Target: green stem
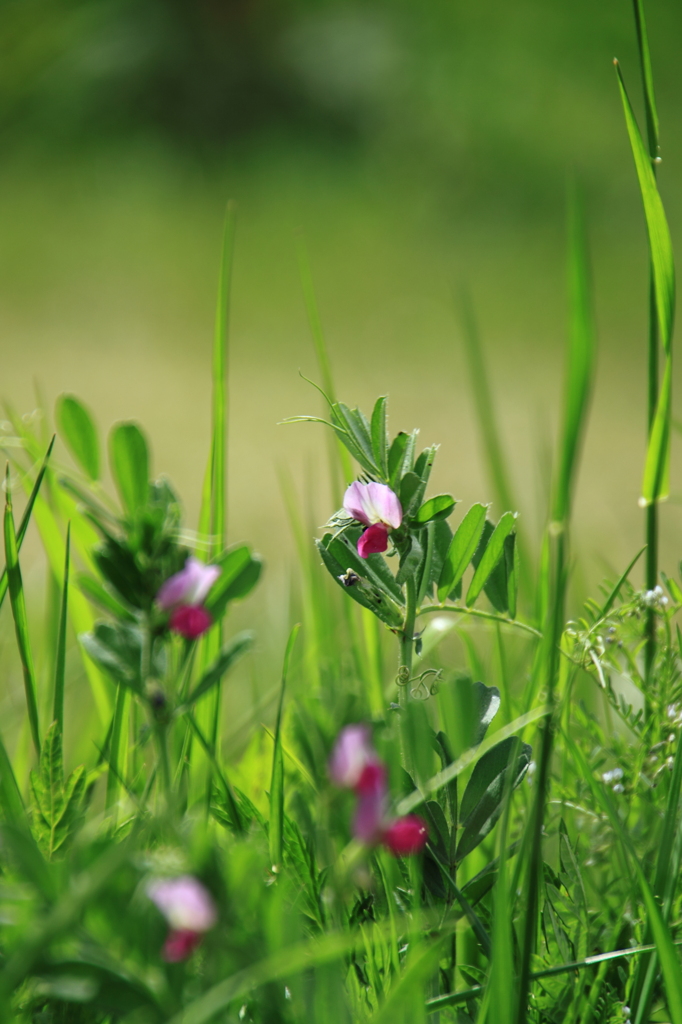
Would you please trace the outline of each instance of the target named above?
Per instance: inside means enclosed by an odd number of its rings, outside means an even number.
[[[401,737],[403,765],[408,774],[412,774],[411,770],[413,761],[409,747],[409,727],[406,719],[410,693],[410,681],[412,673],[412,667],[417,597],[415,580],[411,576],[406,583],[406,607],[403,628],[400,633],[398,675],[399,702],[401,710]]]

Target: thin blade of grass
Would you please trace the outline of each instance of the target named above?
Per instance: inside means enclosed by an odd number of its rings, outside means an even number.
[[[15,627],[15,631],[22,668],[28,715],[33,743],[38,755],[40,755],[40,738],[35,670],[30,642],[23,584],[19,561],[9,482],[9,466],[6,478],[6,499],[4,517],[4,540],[6,564],[11,606]]]
[[[285,651],[275,731],[269,803],[270,811],[268,835],[270,858],[273,871],[277,870],[282,863],[283,855],[284,807],[284,771],[282,741],[281,734],[283,703],[291,656],[300,628],[300,622],[292,628]]]
[[[613,588],[599,613],[599,619],[604,618],[608,613],[617,599],[621,589],[638,560],[646,549],[645,544],[634,557]]]
[[[644,11],[642,0],[634,0],[634,12],[644,98],[647,129],[647,139],[650,156],[653,158],[657,155],[659,147],[659,123],[654,91],[653,76]]]
[[[44,478],[55,441],[56,435],[53,435],[29,496],[16,534],[17,540],[17,550],[20,551],[30,520],[34,504]],[[0,577],[0,609],[8,589],[7,570],[5,566]]]
[[[127,728],[130,692],[126,686],[118,685],[116,700],[109,744],[108,770],[106,788],[105,807],[108,811],[116,804],[121,783],[125,776],[125,764],[128,745]]]
[[[28,822],[24,805],[8,753],[3,742],[0,737],[0,802],[5,820],[10,823],[25,830],[28,830]]]
[[[64,702],[66,641],[68,618],[68,596],[70,565],[70,543],[71,525],[69,521],[66,534],[64,571],[55,663],[53,715],[53,721],[57,721],[59,730],[63,735],[64,723]]]
[[[651,930],[665,983],[667,1004],[671,1016],[672,1024],[682,1024],[682,971],[671,935],[657,902],[656,897],[647,879],[630,838],[623,826],[616,810],[604,787],[598,784],[583,753],[574,742],[568,733],[564,733],[564,740],[577,767],[590,788],[594,800],[607,815],[614,833],[630,857],[648,918],[648,926]]]

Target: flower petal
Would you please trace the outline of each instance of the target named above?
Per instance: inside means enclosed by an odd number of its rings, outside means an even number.
[[[381,553],[387,550],[388,544],[388,528],[382,524],[378,523],[370,526],[364,531],[358,540],[357,550],[360,557],[367,558],[370,554]]]
[[[348,725],[341,730],[334,746],[329,764],[329,775],[336,786],[347,788],[355,788],[359,781],[368,763],[377,758],[371,743],[371,731],[368,726],[361,724]]]
[[[211,615],[203,606],[181,605],[173,611],[169,621],[169,628],[174,632],[190,640],[196,639],[208,630],[214,621]]]
[[[387,848],[396,856],[412,855],[422,851],[428,840],[428,832],[424,821],[418,815],[409,815],[392,822],[383,832],[382,839]]]
[[[209,930],[215,924],[217,917],[215,905],[210,894],[198,880],[191,876],[186,875],[168,879],[158,879],[151,881],[147,887],[147,894],[164,916],[173,930],[180,931],[187,930],[199,933]]]
[[[369,526],[373,522],[368,517],[365,507],[365,493],[366,485],[358,481],[354,481],[347,489],[344,495],[343,504],[344,510],[353,518],[364,525]]]
[[[188,958],[194,950],[201,940],[201,933],[188,929],[171,929],[164,944],[163,951],[163,959],[169,963],[176,963]]]
[[[375,521],[379,521],[394,529],[399,528],[402,522],[403,513],[399,499],[392,489],[386,485],[376,482],[367,483],[367,497],[374,511],[376,517]]]
[[[218,566],[208,566],[193,556],[189,556],[183,569],[166,580],[159,590],[156,598],[157,602],[162,609],[167,611],[180,604],[193,605],[199,605],[203,603],[210,589],[222,571]]]

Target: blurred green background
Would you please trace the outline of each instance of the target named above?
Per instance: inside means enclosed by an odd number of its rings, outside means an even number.
[[[476,303],[504,440],[527,533],[537,539],[543,521],[549,458],[557,416],[565,334],[564,233],[566,180],[577,176],[585,192],[592,245],[600,348],[598,376],[576,507],[575,597],[634,554],[644,530],[637,505],[644,448],[647,255],[643,218],[611,60],[619,57],[637,109],[641,110],[633,19],[629,0],[518,0],[513,5],[494,0],[362,0],[4,0],[0,10],[0,314],[3,396],[29,415],[36,405],[36,384],[49,410],[60,391],[74,392],[90,405],[102,429],[121,418],[139,419],[152,439],[156,471],[168,473],[184,497],[191,526],[195,523],[208,439],[212,326],[225,201],[233,197],[239,208],[230,346],[230,537],[251,541],[267,558],[268,575],[242,617],[257,621],[263,647],[282,640],[295,566],[278,473],[291,472],[310,532],[332,512],[321,426],[277,426],[286,415],[320,411],[318,396],[297,372],[318,378],[296,264],[296,232],[305,236],[340,397],[368,408],[377,394],[389,393],[393,428],[421,426],[424,443],[442,443],[434,485],[466,501],[490,499],[453,295],[465,281]],[[682,7],[674,0],[651,0],[646,10],[660,110],[663,163],[659,177],[674,237],[682,211],[681,61]],[[663,513],[663,566],[672,572],[680,555],[680,504],[674,493]],[[34,539],[25,563],[36,588],[43,575]],[[673,490],[681,493],[678,445],[673,449]],[[10,618],[4,617],[1,643],[12,646]]]

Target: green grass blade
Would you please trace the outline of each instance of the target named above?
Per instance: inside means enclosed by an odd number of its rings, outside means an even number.
[[[230,303],[236,221],[236,206],[231,201],[227,207],[223,237],[215,322],[212,367],[212,433],[211,530],[214,540],[214,552],[220,552],[225,548],[227,531],[227,463],[228,403],[228,354]]]
[[[17,531],[17,550],[20,551],[30,520],[34,504],[44,478],[55,441],[57,435],[53,435],[31,491]],[[5,567],[0,578],[0,609],[8,589],[7,569]]]
[[[459,309],[462,332],[479,427],[483,440],[483,445],[489,473],[500,512],[517,507],[507,469],[507,464],[505,459],[481,340],[472,300],[467,289],[461,288],[459,298]]]
[[[4,518],[4,540],[6,564],[11,605],[17,642],[22,668],[29,721],[35,751],[40,755],[40,737],[35,672],[28,631],[28,624],[22,578],[18,557],[18,552],[9,484],[9,469],[8,467],[6,500]]]
[[[300,233],[297,238],[297,255],[299,272],[305,307],[322,382],[322,390],[331,404],[336,403],[336,394],[331,366],[316,298],[309,258],[303,237]],[[330,452],[336,449],[335,458],[330,458],[333,481],[335,476],[334,467],[340,463],[343,479],[347,484],[354,478],[352,462],[348,452],[340,440],[330,440]],[[340,497],[335,494],[335,500],[339,503]],[[339,489],[335,484],[334,489]]]
[[[64,727],[64,701],[66,641],[68,618],[68,597],[70,562],[70,541],[71,525],[69,521],[66,534],[64,571],[55,663],[53,721],[57,721],[59,730],[62,734]]]
[[[284,772],[282,742],[281,734],[283,703],[291,656],[300,628],[300,622],[292,628],[285,651],[275,732],[269,802],[270,811],[269,824],[269,844],[270,860],[273,870],[277,870],[282,863],[283,853],[284,805]]]
[[[647,129],[647,138],[650,157],[654,159],[658,154],[659,148],[659,123],[654,91],[653,76],[643,4],[642,0],[634,0],[634,12],[644,98]]]
[[[576,765],[590,788],[594,800],[602,809],[608,817],[614,833],[623,847],[629,854],[647,913],[649,927],[654,940],[665,984],[667,1005],[670,1013],[672,1024],[682,1024],[682,972],[673,941],[658,904],[654,892],[650,886],[629,836],[623,827],[619,816],[603,785],[598,784],[583,753],[568,734],[564,732],[564,740]]]
[[[111,809],[117,802],[120,785],[125,776],[125,763],[128,744],[127,727],[130,693],[127,687],[119,684],[117,691],[116,700],[109,742],[109,753],[106,789],[105,806],[107,810]]]
[[[655,898],[662,904],[664,921],[668,922],[671,900],[665,898],[670,879],[677,879],[679,866],[674,855],[675,850],[678,846],[682,822],[679,815],[680,794],[682,790],[682,744],[677,744],[673,771],[658,849],[658,853],[653,890]],[[656,982],[655,957],[647,956],[639,963],[629,998],[633,1012],[632,1016],[633,1024],[641,1024],[648,1019],[649,1012]],[[650,941],[651,935],[647,934],[644,941]]]
[[[668,353],[649,438],[642,487],[642,495],[639,505],[648,506],[668,496],[670,488],[670,441],[672,386],[672,359]]]
[[[617,599],[621,589],[638,560],[646,549],[646,544],[638,552],[634,557],[611,591],[599,614],[600,619],[605,617],[611,609],[614,603]]]
[[[575,473],[591,390],[594,366],[594,328],[586,242],[582,208],[578,196],[574,193],[569,203],[569,273],[570,328],[562,427],[552,516],[555,522],[562,524],[569,514]]]
[[[3,742],[0,737],[0,802],[5,820],[11,824],[24,829],[28,829],[28,823],[25,808],[8,753]]]

